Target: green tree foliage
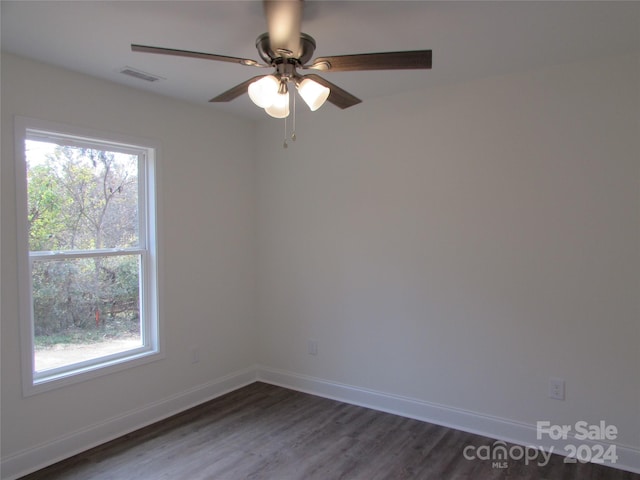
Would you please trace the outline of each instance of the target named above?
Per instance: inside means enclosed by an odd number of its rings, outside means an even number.
[[[65,199],[60,193],[60,187],[57,183],[57,179],[48,165],[39,165],[29,170],[29,201],[29,207],[28,216],[30,249],[35,251],[46,250],[52,250],[58,248],[59,240],[55,235],[59,232],[63,232],[65,227],[61,217],[61,212],[64,208]]]
[[[129,248],[138,246],[138,198],[137,157],[113,152],[67,146],[57,146],[46,154],[37,147],[40,142],[30,142],[27,158],[29,244],[31,251],[79,251]],[[111,331],[139,331],[139,256],[133,253],[128,255],[55,258],[34,257],[32,264],[32,281],[35,336],[49,335],[88,330],[104,329],[108,325]]]

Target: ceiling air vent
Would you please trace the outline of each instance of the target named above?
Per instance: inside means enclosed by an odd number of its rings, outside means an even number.
[[[159,80],[163,80],[163,77],[148,73],[126,66],[119,70],[120,73],[142,80],[149,82],[154,82]]]

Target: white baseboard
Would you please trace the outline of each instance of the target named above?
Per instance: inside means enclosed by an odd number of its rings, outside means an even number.
[[[51,441],[34,446],[3,458],[0,465],[3,480],[12,480],[109,441],[181,412],[256,381],[256,369],[252,367],[230,374],[180,393],[143,406],[62,436]]]
[[[264,366],[257,366],[257,380],[263,382],[315,395],[435,424],[526,447],[533,447],[567,456],[569,445],[582,445],[595,446],[596,442],[585,440],[578,440],[570,434],[566,440],[551,441],[547,439],[540,440],[536,438],[537,430],[536,425],[521,423],[493,416],[484,415],[473,412],[392,394],[352,386],[305,375],[275,369]],[[598,441],[603,446],[614,445],[618,458],[615,464],[606,464],[611,467],[640,474],[640,449],[625,445]]]
[[[523,446],[534,446],[562,454],[568,444],[593,444],[584,440],[569,439],[545,444],[536,439],[536,426],[401,396],[348,385],[296,373],[279,370],[264,366],[256,366],[235,372],[189,390],[146,405],[101,422],[86,427],[50,441],[2,458],[0,465],[3,480],[14,480],[22,476],[156,422],[252,383],[256,380],[315,395],[452,428]],[[613,467],[640,474],[640,449],[615,443],[619,459]]]

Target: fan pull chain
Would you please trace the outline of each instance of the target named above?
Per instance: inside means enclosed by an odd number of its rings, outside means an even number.
[[[293,98],[293,125],[291,139],[294,143],[296,140],[296,96],[294,91]]]
[[[284,120],[284,137],[283,148],[286,149],[288,148],[287,137],[287,117],[285,117]]]

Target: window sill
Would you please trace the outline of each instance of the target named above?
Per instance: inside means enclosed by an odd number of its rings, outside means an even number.
[[[48,376],[46,371],[41,373],[39,377],[23,386],[23,396],[27,397],[71,385],[79,383],[110,374],[133,368],[163,359],[164,355],[161,351],[146,349],[142,351],[132,352],[124,356],[119,356],[113,359],[106,358],[98,363],[79,367],[69,371],[59,372],[54,370]]]

